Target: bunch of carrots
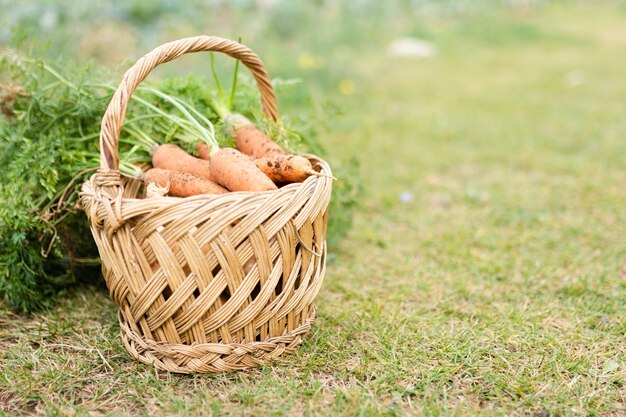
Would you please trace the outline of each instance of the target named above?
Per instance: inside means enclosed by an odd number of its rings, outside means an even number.
[[[152,147],[152,167],[142,176],[145,184],[156,183],[159,187],[168,189],[171,196],[185,197],[202,194],[222,194],[232,191],[263,191],[274,190],[282,185],[304,181],[309,175],[321,175],[313,169],[309,160],[301,156],[287,153],[248,119],[238,114],[232,114],[225,117],[225,124],[229,127],[228,131],[234,134],[235,148],[214,148],[203,142],[198,142],[195,147],[199,158],[193,156],[174,144],[164,144]]]
[[[189,104],[150,87],[143,87],[145,91],[152,93],[174,106],[184,116],[184,120],[175,119],[175,123],[186,129],[192,128],[193,135],[203,140],[196,143],[195,150],[199,158],[193,156],[178,146],[171,144],[151,145],[150,150],[153,168],[143,174],[144,184],[154,183],[160,188],[166,188],[171,196],[186,197],[202,194],[221,194],[238,191],[261,191],[276,190],[279,186],[303,181],[311,175],[322,175],[314,170],[309,160],[301,156],[287,153],[261,130],[243,115],[231,112],[237,81],[239,61],[236,61],[230,94],[228,99],[224,93],[215,68],[214,54],[211,54],[211,67],[219,98],[210,101],[210,107],[227,128],[227,134],[234,137],[235,148],[219,147],[212,122]]]
[[[50,303],[54,298],[49,295],[65,285],[85,280],[91,281],[100,262],[85,216],[76,210],[81,182],[89,177],[99,162],[97,143],[101,118],[117,87],[117,74],[62,58],[50,61],[40,56],[27,56],[12,50],[0,51],[0,65],[4,87],[0,86],[0,232],[0,302],[10,308],[26,312]],[[162,189],[150,189],[161,196],[169,185],[169,195],[188,196],[196,194],[244,190],[271,190],[289,182],[300,181],[310,175],[325,175],[314,171],[306,158],[287,154],[301,148],[321,153],[312,128],[306,141],[288,124],[262,125],[257,92],[252,80],[247,78],[237,89],[237,60],[229,94],[223,94],[211,54],[211,65],[215,86],[201,76],[167,77],[157,83],[143,82],[133,94],[119,137],[119,169],[124,175],[155,183]],[[344,218],[351,213],[353,174],[346,176],[345,171],[337,188],[345,191],[334,195],[329,237],[335,238],[341,235],[333,230],[333,225],[346,229]],[[232,113],[248,115],[271,137],[272,141],[246,119]],[[289,86],[293,81],[274,80],[275,87]],[[155,169],[143,172],[152,161]],[[181,149],[201,157],[195,158]]]

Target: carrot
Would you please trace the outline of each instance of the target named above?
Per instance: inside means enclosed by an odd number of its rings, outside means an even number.
[[[313,169],[309,160],[299,155],[285,154],[277,154],[279,155],[268,156],[254,160],[255,164],[275,183],[287,183],[302,182],[309,176],[313,174],[317,174]]]
[[[196,151],[200,158],[207,161],[211,159],[210,154],[210,148],[206,143],[202,142],[198,142],[195,147]]]
[[[164,144],[157,147],[153,150],[152,161],[154,167],[185,172],[201,177],[211,179],[210,168],[210,163],[206,160],[197,158],[192,156],[176,145],[170,144]]]
[[[231,191],[260,191],[273,190],[277,189],[276,185],[260,170],[250,158],[235,149],[229,148],[222,148],[211,157],[210,169],[212,177],[220,184]]]
[[[304,181],[308,176],[317,174],[313,169],[309,160],[301,156],[290,154],[277,154],[272,156],[268,156],[256,159],[252,159],[258,168],[275,183],[291,183]],[[196,150],[201,158],[207,160],[210,158],[210,147],[206,144],[201,142],[196,145]]]
[[[235,137],[235,147],[244,154],[257,158],[286,153],[280,147],[259,129],[249,120],[243,116],[238,114],[232,114],[225,117],[225,122],[231,132],[234,131]]]
[[[149,170],[145,173],[143,178],[146,185],[153,182],[162,187],[169,187],[169,194],[181,197],[186,197],[201,194],[223,194],[229,191],[208,178],[196,176],[189,173],[172,170],[158,168],[154,168]]]

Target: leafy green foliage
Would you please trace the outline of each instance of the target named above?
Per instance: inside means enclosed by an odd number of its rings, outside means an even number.
[[[73,259],[80,255],[72,247],[81,248],[80,256],[86,258],[97,256],[94,245],[84,236],[88,231],[79,213],[73,208],[76,192],[64,193],[66,186],[76,174],[92,166],[97,148],[96,138],[98,122],[109,98],[87,88],[72,88],[46,71],[43,63],[26,63],[3,58],[1,71],[11,75],[11,83],[20,87],[21,93],[5,99],[2,105],[5,117],[0,118],[0,163],[4,168],[0,174],[0,229],[0,294],[11,308],[26,311],[49,303],[48,297],[57,286],[74,282],[77,270]],[[82,68],[74,74],[77,87],[84,81],[79,75],[88,73],[88,68]],[[60,233],[72,229],[72,239],[65,241]],[[65,203],[61,208],[56,205],[63,194]],[[77,239],[88,242],[86,246],[77,244]]]
[[[332,248],[336,247],[341,239],[345,236],[352,227],[354,210],[358,207],[360,200],[364,193],[364,189],[362,183],[358,180],[360,177],[360,162],[354,157],[349,159],[343,160],[339,163],[333,165],[334,170],[333,174],[339,179],[333,183],[333,190],[329,210],[330,211],[327,238],[327,243]]]
[[[0,175],[0,280],[0,296],[9,308],[26,312],[50,304],[56,291],[60,288],[94,276],[94,269],[98,264],[98,252],[93,242],[85,216],[76,206],[80,186],[99,164],[98,135],[101,118],[116,86],[108,81],[113,77],[103,71],[64,62],[62,74],[50,64],[19,56],[5,55],[1,62],[1,70],[10,76],[2,91],[0,126],[0,163],[4,167]],[[193,144],[203,137],[217,141],[220,146],[232,146],[232,141],[226,133],[216,104],[220,101],[210,83],[200,77],[189,76],[185,78],[172,77],[138,88],[130,102],[119,144],[120,170],[133,176],[140,172],[138,165],[150,161],[149,149],[157,143],[174,142],[193,153]],[[304,136],[288,122],[270,123],[263,121],[255,85],[250,78],[242,77],[233,97],[232,109],[253,119],[285,148],[295,152],[312,152],[325,155],[315,137],[315,129],[308,129]],[[334,196],[330,229],[331,242],[336,243],[349,227],[357,182],[353,165],[346,165],[346,177],[337,183],[339,192]],[[290,83],[277,81],[277,89]],[[315,124],[310,118],[307,125]]]

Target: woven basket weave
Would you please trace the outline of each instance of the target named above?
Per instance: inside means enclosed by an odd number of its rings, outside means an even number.
[[[327,163],[313,155],[307,155],[316,170],[329,176],[311,176],[302,183],[288,185],[274,191],[260,192],[237,192],[220,195],[202,195],[185,198],[155,196],[146,198],[143,183],[138,179],[121,175],[118,169],[118,139],[130,97],[133,91],[156,66],[187,53],[203,51],[218,51],[240,60],[251,71],[257,82],[265,116],[277,120],[276,100],[267,74],[260,60],[251,50],[233,41],[207,36],[198,36],[164,44],[146,55],[127,71],[103,118],[100,136],[100,169],[82,186],[81,203],[87,215],[101,256],[103,273],[112,298],[120,307],[118,314],[123,342],[132,356],[159,369],[177,373],[231,371],[257,366],[284,353],[291,353],[310,329],[315,317],[314,300],[321,286],[325,270],[327,209],[331,192],[331,171]]]

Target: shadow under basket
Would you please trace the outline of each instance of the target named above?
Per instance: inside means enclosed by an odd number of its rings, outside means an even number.
[[[120,307],[118,315],[124,344],[131,356],[158,369],[178,373],[231,371],[255,367],[284,353],[291,353],[310,330],[316,314],[313,302],[321,286],[325,272],[327,211],[332,187],[331,170],[327,163],[311,154],[307,156],[321,176],[311,176],[302,183],[290,184],[273,191],[257,192],[238,192],[219,195],[202,195],[184,198],[157,196],[145,197],[144,185],[140,180],[119,174],[117,143],[127,104],[134,89],[155,66],[185,53],[210,50],[224,52],[239,59],[251,70],[259,85],[264,112],[268,117],[276,119],[275,100],[268,77],[258,59],[250,50],[234,42],[214,37],[199,36],[165,44],[143,57],[126,74],[103,118],[100,141],[101,167],[82,187],[81,204],[88,217],[102,261],[102,269],[111,297]]]

